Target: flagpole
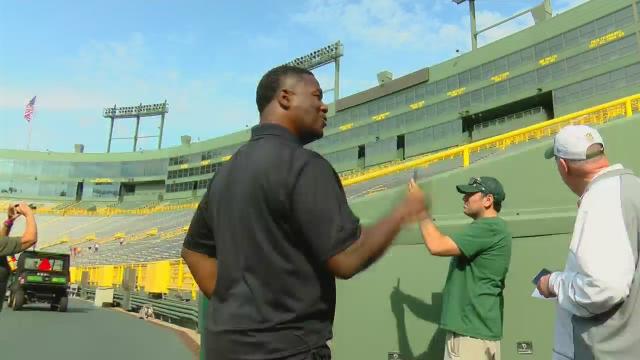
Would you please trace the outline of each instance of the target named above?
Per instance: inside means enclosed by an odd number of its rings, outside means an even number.
[[[28,135],[27,150],[31,149],[30,148],[31,137],[32,129],[31,121],[28,121]]]

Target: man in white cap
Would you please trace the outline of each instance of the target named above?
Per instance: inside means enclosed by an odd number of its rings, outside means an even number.
[[[568,256],[564,271],[552,273],[541,278],[537,286],[540,293],[546,297],[557,297],[558,306],[556,320],[553,359],[637,359],[640,353],[640,285],[638,267],[638,240],[640,228],[640,180],[620,164],[610,165],[604,151],[604,142],[596,129],[582,125],[571,125],[563,128],[555,137],[553,146],[545,154],[545,158],[555,158],[558,171],[562,179],[572,192],[579,196],[578,210]]]

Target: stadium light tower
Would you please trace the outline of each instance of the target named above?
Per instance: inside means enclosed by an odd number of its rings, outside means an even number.
[[[102,117],[111,119],[107,152],[108,154],[110,152],[112,140],[123,139],[133,139],[133,152],[137,151],[136,150],[138,139],[147,138],[158,138],[158,149],[161,149],[162,140],[165,116],[168,112],[168,105],[165,99],[164,103],[143,105],[141,102],[138,106],[116,107],[116,104],[111,108],[104,108]],[[115,119],[136,118],[136,123],[135,132],[133,137],[126,137],[112,138]],[[149,117],[151,116],[159,116],[161,117],[159,129],[159,135],[143,136],[138,136],[140,121],[141,117]]]
[[[466,1],[470,2],[469,3],[470,19],[472,50],[477,49],[477,39],[479,34],[530,12],[534,18],[534,22],[538,23],[552,16],[551,4],[551,0],[545,0],[540,4],[532,8],[523,11],[519,13],[480,30],[477,30],[476,25],[475,0],[451,0],[458,5]]]
[[[339,99],[339,80],[340,58],[343,54],[343,46],[339,40],[335,43],[324,47],[315,51],[313,51],[308,54],[297,58],[285,64],[286,65],[291,65],[303,68],[311,71],[312,70],[333,62],[335,64],[334,79],[334,103]]]

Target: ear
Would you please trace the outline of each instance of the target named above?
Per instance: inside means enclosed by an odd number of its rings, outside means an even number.
[[[290,109],[292,104],[294,94],[291,90],[283,88],[284,89],[280,89],[278,93],[276,98],[278,103],[280,107],[286,110]]]
[[[491,207],[494,201],[494,197],[492,194],[488,194],[483,197],[483,205],[486,209],[487,208]]]
[[[566,160],[561,158],[560,158],[556,161],[558,162],[558,166],[559,172],[560,170],[562,174],[569,174],[570,170],[570,169]]]

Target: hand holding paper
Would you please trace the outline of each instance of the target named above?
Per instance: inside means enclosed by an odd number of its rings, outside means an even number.
[[[557,295],[552,291],[554,290],[550,287],[549,280],[552,272],[545,268],[543,268],[532,280],[532,281],[536,287],[532,293],[532,297],[546,299],[551,298]]]

